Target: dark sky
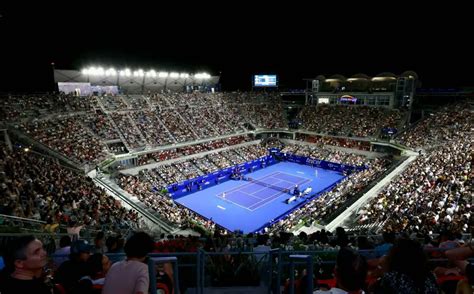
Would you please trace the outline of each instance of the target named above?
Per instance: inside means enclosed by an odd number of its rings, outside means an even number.
[[[348,5],[339,3],[333,7],[307,7],[301,4],[297,7],[276,7],[268,1],[268,7],[256,7],[250,4],[236,6],[226,3],[225,7],[191,7],[182,2],[173,7],[149,7],[144,4],[103,7],[81,2],[80,7],[49,7],[42,3],[40,7],[24,6],[0,8],[0,56],[2,79],[0,91],[44,91],[52,88],[51,61],[59,69],[79,69],[88,65],[112,66],[119,69],[124,67],[188,72],[205,71],[215,75],[220,74],[223,90],[250,89],[252,75],[258,73],[274,73],[279,75],[281,86],[303,88],[303,79],[323,74],[327,76],[338,73],[348,76],[363,72],[371,76],[383,72],[401,73],[406,70],[413,70],[419,74],[424,87],[454,87],[474,85],[471,70],[474,66],[472,45],[473,25],[469,19],[469,7],[413,7],[398,3],[400,12],[391,7],[354,7],[337,7]]]

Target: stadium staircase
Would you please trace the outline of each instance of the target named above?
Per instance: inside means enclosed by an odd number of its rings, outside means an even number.
[[[189,128],[192,133],[195,137],[195,138],[199,139],[200,138],[195,132],[193,128],[185,118],[175,109],[172,110],[177,114],[177,115],[183,122],[184,123],[189,126]]]
[[[151,102],[149,98],[145,95],[140,95],[146,102],[149,108],[149,109],[153,109],[154,107]],[[130,96],[134,97],[131,95],[130,95]]]
[[[122,101],[126,106],[127,109],[132,109],[131,103],[130,105],[128,98],[127,100],[124,96],[120,96],[119,94],[118,98],[122,100]]]
[[[235,132],[244,131],[244,129],[238,127],[240,126],[236,125],[234,126],[230,124],[222,117],[220,110],[222,109],[215,109],[217,110],[216,113],[219,118],[220,118],[219,123],[227,125],[227,126]]]
[[[339,226],[342,226],[347,219],[360,208],[362,207],[369,201],[378,195],[390,182],[393,179],[402,173],[417,157],[419,153],[411,152],[410,154],[401,164],[385,177],[381,180],[371,189],[360,198],[353,204],[326,226],[326,229],[333,231]]]
[[[130,123],[136,135],[137,134],[139,137],[141,142],[140,146],[143,146],[147,144],[147,141],[144,135],[139,129],[132,118],[128,112],[126,113],[126,117]]]
[[[157,110],[159,111],[158,113],[154,112],[155,117],[156,115],[157,120],[161,126],[165,129],[166,132],[170,139],[171,137],[174,142],[174,143],[178,143],[178,141],[176,139],[169,130],[166,126],[162,121],[159,116],[159,112],[162,110]]]
[[[122,133],[113,119],[109,114],[108,112],[103,112],[106,114],[107,118],[111,124],[115,129],[121,141],[129,151],[132,150],[133,150],[125,138]]]
[[[336,217],[328,224],[324,226],[322,225],[313,223],[308,227],[301,227],[294,233],[306,232],[304,233],[310,234],[323,229],[331,231],[335,231],[336,228],[340,226],[345,227],[347,223],[353,224],[353,219],[354,215],[357,215],[358,210],[362,207],[369,201],[380,193],[390,182],[393,179],[402,173],[417,157],[418,153],[408,151],[408,157],[387,175],[379,181],[361,197]],[[365,229],[370,229],[375,230],[383,226],[384,222],[372,224]]]

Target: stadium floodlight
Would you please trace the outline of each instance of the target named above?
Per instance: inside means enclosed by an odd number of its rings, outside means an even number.
[[[179,73],[173,72],[172,73],[171,72],[169,76],[172,78],[178,78],[179,77]]]
[[[88,70],[88,74],[93,76],[97,76],[104,75],[105,73],[104,69],[101,67],[95,68],[97,67],[90,67]]]
[[[155,70],[149,70],[146,74],[146,76],[151,77],[156,77],[156,73]]]
[[[195,74],[194,77],[197,79],[210,79],[211,76],[209,74],[205,73],[197,73],[199,74]]]
[[[100,68],[97,68],[96,73],[96,75],[101,76],[103,76],[105,73],[104,69],[102,67],[98,67]]]
[[[144,71],[141,69],[139,70],[134,71],[133,75],[136,77],[143,77],[144,75]]]
[[[81,70],[81,73],[84,75],[88,75],[89,74],[89,70],[85,68]]]
[[[120,76],[127,76],[127,77],[131,76],[131,72],[130,69],[124,69],[126,70],[121,70],[120,72]]]
[[[96,68],[94,67],[89,67],[87,70],[87,74],[90,75],[95,75],[96,73]]]
[[[168,72],[159,72],[158,75],[158,77],[163,78],[169,77],[167,76],[169,75]]]
[[[108,76],[116,76],[117,74],[116,70],[113,68],[109,68],[109,69],[105,71],[105,75]]]
[[[180,78],[188,78],[189,76],[189,74],[185,73],[181,73],[180,76]]]

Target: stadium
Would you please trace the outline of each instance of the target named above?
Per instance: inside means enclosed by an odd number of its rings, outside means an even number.
[[[223,288],[248,293],[304,292],[336,285],[330,273],[337,253],[320,253],[350,246],[365,252],[360,254],[375,263],[388,251],[387,247],[398,246],[394,238],[420,240],[430,258],[443,258],[445,249],[460,249],[471,241],[472,183],[473,93],[462,89],[454,93],[420,90],[418,74],[409,70],[400,74],[382,73],[373,77],[358,73],[348,78],[341,75],[321,76],[306,81],[306,88],[299,91],[280,90],[277,75],[254,75],[251,92],[219,92],[220,77],[202,73],[184,73],[89,67],[81,70],[53,70],[57,93],[2,96],[2,204],[1,208],[3,253],[9,252],[9,242],[26,233],[38,235],[52,255],[62,237],[89,241],[107,238],[107,251],[102,243],[94,243],[99,253],[120,260],[124,257],[118,247],[136,231],[146,232],[156,241],[151,260],[165,265],[170,284],[158,282],[158,289],[150,287],[151,292],[219,293]],[[452,263],[432,264],[433,287],[450,287],[467,276],[461,271],[455,272]],[[414,100],[443,95],[458,95],[454,103],[432,106],[420,115]],[[74,294],[76,283],[63,277],[64,268],[59,267],[55,289]],[[230,270],[225,275],[216,271],[215,262]],[[361,287],[376,283],[373,271]],[[156,283],[156,268],[150,267],[150,282]],[[305,269],[295,278],[293,269]],[[314,283],[306,277],[315,275]],[[194,269],[186,268],[192,262]]]
[[[472,76],[474,61],[466,36],[470,36],[470,10],[448,5],[434,6],[398,5],[364,7],[364,3],[300,3],[286,3],[280,12],[278,3],[222,5],[188,2],[125,3],[79,2],[69,6],[43,2],[0,6],[1,53],[0,66],[0,293],[73,294],[226,294],[433,293],[474,294],[473,185],[474,91]]]

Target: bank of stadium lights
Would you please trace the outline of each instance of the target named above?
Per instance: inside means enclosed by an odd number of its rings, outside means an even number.
[[[156,73],[154,70],[151,70],[147,72],[146,75],[148,77],[154,77],[152,78],[156,77],[157,74]]]
[[[95,76],[111,76],[132,77],[130,76],[139,77],[145,77],[157,78],[155,77],[164,78],[181,78],[185,79],[191,76],[197,79],[209,79],[212,77],[206,73],[199,73],[192,75],[187,73],[183,73],[171,72],[172,73],[164,72],[157,72],[154,70],[150,70],[146,72],[142,69],[140,69],[133,71],[127,68],[127,69],[120,70],[118,71],[113,68],[106,69],[106,70],[102,67],[89,67],[81,70],[82,75]]]
[[[195,74],[194,77],[197,79],[209,79],[211,76],[209,74],[205,73],[197,73],[199,74]]]
[[[143,70],[141,69],[134,71],[133,74],[134,77],[143,77],[145,74]]]
[[[121,70],[119,73],[120,76],[125,77],[123,76],[127,77],[130,77],[132,74],[130,69],[124,69],[126,70]]]

